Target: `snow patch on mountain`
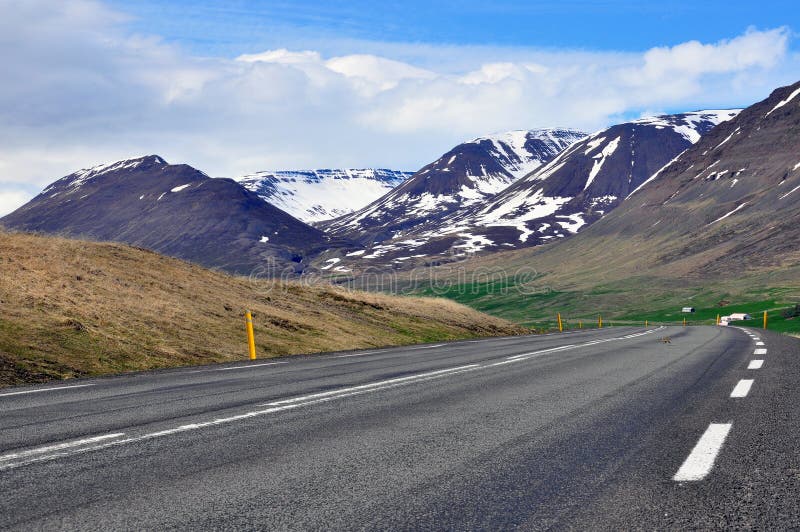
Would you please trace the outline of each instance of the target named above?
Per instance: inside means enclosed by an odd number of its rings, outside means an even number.
[[[764,117],[765,118],[771,114],[778,109],[786,105],[800,94],[800,88],[798,88],[789,95],[789,97],[784,100],[782,100],[771,109]]]
[[[607,158],[611,156],[616,150],[622,137],[617,137],[606,145],[601,152],[593,157],[595,160],[583,190],[587,190],[595,178],[602,168],[603,165]]]
[[[632,122],[634,124],[650,125],[659,128],[669,128],[682,136],[694,145],[700,140],[702,128],[700,126],[705,123],[711,123],[715,125],[730,120],[739,114],[740,109],[729,109],[727,110],[706,110],[687,113],[676,115],[663,115],[643,118]]]
[[[554,155],[573,143],[583,138],[587,135],[580,131],[568,129],[537,129],[533,130],[515,130],[474,139],[472,143],[480,144],[486,142],[491,143],[492,147],[487,150],[515,180],[529,174],[541,166],[546,160],[550,160]],[[536,140],[549,147],[557,147],[555,153],[543,154],[537,151],[535,146]]]
[[[316,170],[282,171],[262,171],[234,179],[266,201],[297,218],[308,223],[315,222],[349,214],[367,205],[408,179],[413,173],[384,169],[320,169]]]
[[[146,163],[167,165],[166,161],[158,156],[142,156],[99,165],[85,169],[79,170],[54,182],[43,191],[43,194],[50,194],[53,190],[62,189],[52,194],[53,197],[66,189],[67,194],[73,192],[91,180],[106,174],[111,174],[118,171],[134,169]]]

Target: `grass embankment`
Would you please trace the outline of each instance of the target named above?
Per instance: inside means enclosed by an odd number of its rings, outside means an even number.
[[[242,314],[248,309],[254,313],[257,348],[260,357],[366,348],[496,335],[525,333],[523,328],[444,299],[395,297],[372,293],[349,292],[329,286],[306,286],[290,283],[254,282],[216,272],[129,246],[0,232],[0,385],[5,385],[118,372],[242,360],[248,355]]]

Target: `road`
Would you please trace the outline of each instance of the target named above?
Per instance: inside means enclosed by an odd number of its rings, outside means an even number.
[[[560,529],[787,528],[800,526],[800,430],[800,372],[798,340],[767,332],[722,327],[612,328],[550,335],[491,339],[169,370],[0,390],[0,528],[21,530],[264,529],[272,530],[401,529]]]

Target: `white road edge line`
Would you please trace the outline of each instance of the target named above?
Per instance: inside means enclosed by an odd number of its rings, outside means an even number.
[[[747,369],[761,369],[763,365],[764,361],[764,360],[757,359],[750,361],[750,362]]]
[[[393,379],[373,384],[384,384],[384,386],[365,388],[368,385],[338,390],[336,395],[329,395],[302,402],[294,402],[268,408],[204,422],[183,425],[174,428],[113,441],[98,445],[71,449],[67,447],[75,447],[77,443],[53,445],[49,450],[62,451],[47,455],[42,454],[48,451],[47,447],[40,449],[37,456],[20,462],[4,463],[0,462],[0,471],[13,469],[26,465],[108,448],[205,428],[279,412],[331,401],[342,398],[405,385],[471,371],[482,368],[478,363],[448,370],[437,371],[399,379]],[[125,434],[116,434],[96,437],[98,440],[121,436]],[[314,396],[320,396],[325,394],[314,394]]]
[[[39,454],[44,454],[49,452],[62,450],[99,442],[124,436],[124,433],[110,434],[92,437],[84,439],[36,448],[3,455],[0,455],[0,462],[21,458],[25,458]]]
[[[731,398],[742,398],[747,396],[751,388],[754,381],[753,379],[741,379],[736,385],[730,395]]]
[[[380,351],[368,351],[370,352],[357,353],[351,354],[337,355],[332,358],[342,358],[355,357],[364,356],[372,354],[380,353]]]
[[[767,349],[763,348],[757,348],[759,349],[755,349],[753,354],[756,355],[766,355],[767,353]]]
[[[13,392],[3,393],[0,394],[0,397],[28,394],[62,390],[95,386],[95,384],[83,384],[81,385],[65,386],[31,390],[25,390]]]
[[[478,363],[469,365],[446,369],[387,380],[351,387],[339,389],[282,400],[266,403],[258,406],[278,406],[338,395],[355,391],[381,387],[398,383],[410,383],[417,380],[433,376],[446,376],[451,373],[459,372],[468,369],[475,369],[481,367]]]
[[[240,370],[249,369],[257,367],[270,366],[282,364],[286,364],[288,362],[273,362],[267,363],[256,364],[245,366],[241,366],[226,368],[217,369],[214,371],[223,371]]]
[[[679,482],[688,481],[698,481],[704,479],[710,472],[732,426],[732,423],[712,423],[706,430],[672,479]]]
[[[573,344],[526,353],[506,357],[506,360],[512,361],[517,360],[523,360],[536,357],[544,354],[566,350],[574,349],[589,346],[615,341],[634,338],[650,334],[654,332],[666,328],[662,325],[661,327],[640,333],[617,337],[599,340],[595,340],[579,344]]]

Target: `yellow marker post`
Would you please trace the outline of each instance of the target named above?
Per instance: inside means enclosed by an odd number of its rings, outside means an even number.
[[[582,321],[583,320],[579,321],[579,329],[582,329]]]
[[[687,321],[685,317],[683,319],[683,326],[686,327],[687,323]]]
[[[763,318],[763,327],[766,331],[767,328],[768,322],[768,315],[767,311],[764,311]]]
[[[602,315],[599,315],[598,320],[598,328],[602,328],[603,326],[603,324]]]
[[[256,352],[254,336],[253,323],[252,315],[250,311],[246,311],[246,326],[248,338],[249,350],[249,356],[250,360],[256,360]]]
[[[721,321],[721,318],[719,314],[718,313],[716,320],[716,325],[720,325]]]
[[[560,313],[557,313],[557,317],[559,332],[563,332],[563,326],[561,317]]]
[[[648,327],[648,320],[645,320],[645,327]]]

